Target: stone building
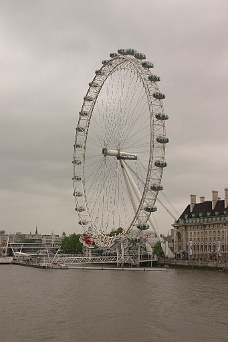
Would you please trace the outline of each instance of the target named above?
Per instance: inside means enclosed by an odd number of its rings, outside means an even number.
[[[208,201],[204,197],[200,197],[200,201],[198,204],[196,200],[196,195],[190,195],[190,204],[185,209],[177,221],[173,224],[174,230],[174,250],[176,258],[202,260],[228,260],[228,188],[226,188],[224,199],[220,199],[218,196],[218,191],[212,191],[212,200]]]
[[[57,247],[55,246],[60,246],[64,237],[62,236],[56,235],[52,233],[51,235],[42,235],[42,243],[48,246]]]

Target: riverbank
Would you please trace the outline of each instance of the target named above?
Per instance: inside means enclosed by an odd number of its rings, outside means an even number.
[[[161,269],[159,270],[170,268],[182,268],[194,270],[210,270],[226,272],[228,273],[228,262],[206,261],[179,260],[165,259],[166,260],[161,260],[153,262],[153,266],[151,269],[151,265],[142,265],[138,268],[134,267],[120,267],[101,264],[102,265],[96,264],[72,264],[68,264],[49,263],[49,264],[41,262],[42,263],[35,263],[29,262],[31,263],[20,261],[14,261],[4,264],[11,264],[30,267],[46,269],[51,268],[66,269],[70,268],[75,269],[103,269],[132,270],[156,270]]]
[[[207,261],[203,261],[183,260],[172,260],[166,259],[164,260],[159,260],[157,266],[158,264],[158,267],[185,268],[190,269],[211,270],[227,272],[228,272],[228,262]]]

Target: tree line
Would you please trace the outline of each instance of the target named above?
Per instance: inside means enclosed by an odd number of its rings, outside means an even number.
[[[68,254],[81,254],[83,249],[83,245],[80,241],[81,234],[74,234],[76,233],[72,234],[68,237],[65,237],[62,242],[61,247],[62,252]],[[159,241],[155,244],[154,249],[154,254],[158,256],[159,257],[163,257],[164,255],[164,253],[162,249],[160,241]],[[123,232],[123,228],[119,228],[109,233],[108,235],[111,236],[117,235]]]

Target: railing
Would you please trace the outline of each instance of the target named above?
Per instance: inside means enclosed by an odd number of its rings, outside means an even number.
[[[106,263],[115,264],[125,262],[131,263],[140,262],[146,262],[150,261],[151,262],[156,261],[156,259],[145,259],[141,258],[138,261],[138,257],[134,255],[125,255],[123,260],[121,256],[117,257],[118,256],[90,256],[92,257],[86,256],[73,256],[57,254],[53,259],[53,261],[58,263],[73,264],[89,263],[100,264]]]
[[[54,262],[61,263],[69,264],[69,263],[73,264],[88,263],[117,263],[117,256],[90,256],[92,257],[86,256],[73,256],[61,255],[57,255],[53,260]]]

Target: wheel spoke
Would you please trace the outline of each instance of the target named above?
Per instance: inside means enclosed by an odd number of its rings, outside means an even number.
[[[151,184],[160,184],[164,166],[165,146],[161,137],[165,137],[165,117],[162,101],[164,95],[160,93],[156,82],[157,78],[153,78],[149,68],[150,63],[143,65],[140,59],[145,57],[141,54],[124,54],[116,54],[111,60],[105,62],[101,69],[97,71],[95,76],[89,87],[82,106],[76,131],[73,160],[74,174],[74,191],[76,206],[80,220],[86,232],[91,226],[93,236],[97,239],[97,243],[102,245],[101,240],[107,240],[106,244],[111,244],[110,240],[99,238],[114,229],[122,227],[126,233],[137,227],[144,227],[153,209],[157,196],[157,190],[151,190]]]

